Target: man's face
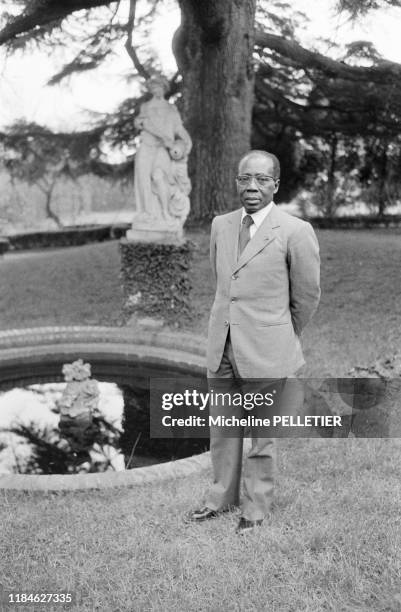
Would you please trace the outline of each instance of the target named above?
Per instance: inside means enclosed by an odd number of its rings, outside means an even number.
[[[271,159],[256,155],[253,155],[240,163],[238,175],[251,177],[246,184],[241,184],[237,179],[237,190],[241,203],[248,214],[254,213],[268,205],[273,200],[273,195],[278,191],[279,181],[272,178],[266,181],[265,180],[258,182],[254,176],[265,177],[274,177],[273,162]]]

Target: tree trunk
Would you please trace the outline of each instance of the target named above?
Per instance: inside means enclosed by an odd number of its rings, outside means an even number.
[[[336,133],[334,133],[331,138],[330,147],[330,159],[328,171],[327,194],[326,192],[327,197],[326,214],[329,218],[333,218],[337,207],[335,200],[335,180],[336,162],[337,154],[338,138]]]
[[[183,77],[183,88],[182,109],[184,122],[193,140],[193,147],[189,161],[189,172],[192,182],[191,205],[191,219],[212,218],[215,214],[236,208],[238,204],[235,187],[235,178],[239,159],[250,147],[254,76],[252,56],[254,41],[254,21],[256,0],[179,0],[182,16],[181,26],[175,37],[173,44],[178,67]]]
[[[43,186],[38,185],[41,189],[45,195],[45,208],[46,218],[54,220],[58,228],[62,228],[63,226],[61,220],[56,213],[52,210],[51,205],[53,192],[55,185],[55,181],[49,185]]]
[[[382,153],[380,158],[379,169],[378,194],[378,216],[383,218],[387,203],[386,189],[386,185],[388,158],[387,153],[388,145],[384,143]]]

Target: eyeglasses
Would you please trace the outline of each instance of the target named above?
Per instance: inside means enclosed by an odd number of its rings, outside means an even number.
[[[240,185],[245,186],[250,183],[253,178],[256,182],[259,186],[265,186],[271,181],[277,182],[279,180],[271,176],[259,174],[255,175],[249,175],[246,174],[242,175],[237,175],[236,179]]]

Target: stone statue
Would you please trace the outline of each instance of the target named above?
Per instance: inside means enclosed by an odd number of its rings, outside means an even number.
[[[134,186],[136,211],[132,223],[132,230],[127,235],[128,239],[142,239],[150,241],[166,238],[170,235],[181,240],[183,232],[182,228],[190,209],[189,196],[191,186],[187,171],[187,160],[192,144],[190,136],[183,126],[179,113],[175,105],[168,102],[163,98],[168,82],[162,77],[153,77],[148,82],[148,88],[153,98],[141,105],[140,112],[134,123],[140,131],[140,143],[135,158],[135,169]]]
[[[89,450],[92,446],[98,433],[98,429],[93,422],[93,413],[97,409],[99,396],[98,384],[96,380],[91,380],[91,367],[89,363],[84,363],[81,358],[71,364],[63,365],[62,371],[67,384],[58,403],[60,413],[59,430],[62,437],[67,440],[73,452],[87,461],[89,455]]]

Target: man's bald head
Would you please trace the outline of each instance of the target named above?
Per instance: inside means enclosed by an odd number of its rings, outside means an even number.
[[[238,168],[238,172],[241,173],[241,167],[250,159],[256,157],[267,159],[271,161],[273,165],[274,178],[280,178],[280,163],[278,159],[274,154],[261,150],[251,150],[242,157],[239,163]]]

